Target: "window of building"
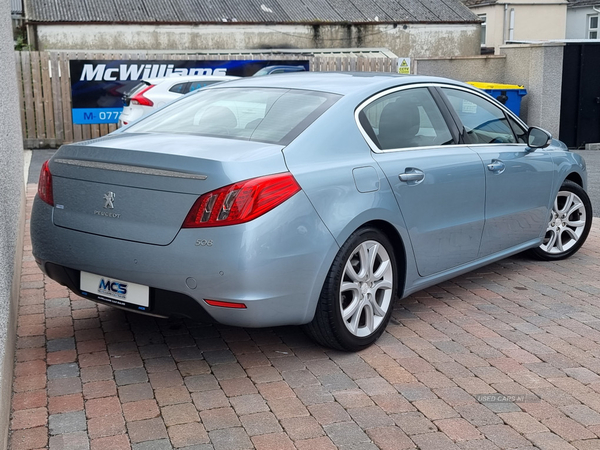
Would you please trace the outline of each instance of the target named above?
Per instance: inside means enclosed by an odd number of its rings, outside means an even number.
[[[487,26],[486,21],[486,14],[482,14],[478,16],[481,21],[482,19],[481,28],[481,46],[484,47],[486,46],[486,30]]]
[[[598,39],[598,29],[599,17],[596,13],[596,15],[588,15],[588,30],[587,37],[590,39]]]

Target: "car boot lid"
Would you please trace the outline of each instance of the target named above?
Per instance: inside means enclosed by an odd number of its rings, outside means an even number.
[[[100,139],[84,143],[63,146],[50,161],[54,198],[53,223],[58,226],[84,232],[133,241],[166,246],[174,239],[191,207],[200,195],[238,181],[287,171],[279,145],[201,137],[154,135],[127,135],[117,139]],[[150,150],[159,148],[166,153]]]

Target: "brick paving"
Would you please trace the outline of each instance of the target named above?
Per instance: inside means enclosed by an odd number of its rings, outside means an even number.
[[[596,221],[585,247],[572,259],[554,263],[532,261],[519,255],[419,292],[396,304],[391,324],[376,345],[359,353],[343,353],[319,347],[307,339],[297,327],[247,329],[156,319],[127,313],[77,297],[41,274],[32,258],[30,240],[26,230],[13,387],[10,445],[11,450],[128,450],[156,450],[182,448],[190,450],[285,449],[313,450],[348,449],[495,450],[499,449],[584,450],[600,448],[600,222]],[[28,185],[28,204],[30,208],[36,186]]]

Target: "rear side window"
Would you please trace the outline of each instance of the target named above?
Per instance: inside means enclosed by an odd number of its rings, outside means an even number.
[[[191,82],[190,85],[188,92],[194,91],[205,87],[216,83],[221,82],[222,81],[197,81],[195,82]]]
[[[267,88],[215,88],[194,93],[129,127],[125,132],[143,133],[192,134],[256,141],[286,145],[297,136],[335,102],[340,96],[333,94],[302,90]]]
[[[379,148],[383,150],[446,145],[454,143],[448,127],[441,113],[427,88],[415,88],[398,91],[381,97],[367,105],[359,114],[361,124],[371,139]]]
[[[501,144],[517,142],[515,135],[503,110],[485,99],[475,94],[457,89],[447,88],[442,88],[465,128],[465,139],[467,144],[492,144],[497,143]],[[521,129],[521,133],[525,130]]]
[[[169,91],[174,93],[183,94],[188,92],[186,89],[187,82],[183,82],[185,83],[180,83],[176,84],[169,89]]]

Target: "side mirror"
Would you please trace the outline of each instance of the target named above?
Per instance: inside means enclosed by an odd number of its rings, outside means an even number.
[[[530,127],[527,134],[527,145],[532,149],[544,148],[550,145],[552,138],[550,133],[540,128],[536,127]]]

